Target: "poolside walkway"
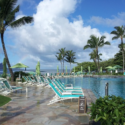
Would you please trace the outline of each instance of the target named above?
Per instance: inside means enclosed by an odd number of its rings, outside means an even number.
[[[12,101],[2,107],[0,107],[0,125],[88,125],[89,121],[89,115],[87,114],[79,114],[78,111],[78,100],[74,100],[72,103],[70,100],[68,101],[61,102],[48,106],[47,105],[54,95],[55,95],[51,88],[46,88],[31,86],[32,87],[28,87],[28,93],[26,96],[26,89],[24,86],[22,92],[12,93],[12,94],[8,96],[11,97]],[[90,90],[83,90],[85,94],[85,96],[89,96],[87,98],[87,102],[90,103],[93,99],[92,97],[91,99],[92,92],[91,94]]]

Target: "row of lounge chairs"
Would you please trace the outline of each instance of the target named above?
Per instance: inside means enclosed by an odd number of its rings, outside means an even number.
[[[47,104],[49,105],[55,103],[59,101],[70,99],[79,98],[80,96],[84,96],[84,94],[81,87],[74,87],[71,85],[70,87],[66,87],[65,84],[60,81],[61,80],[55,79],[51,80],[48,78],[47,78],[50,83],[49,84],[49,85],[52,89],[56,95],[54,96],[52,100]]]

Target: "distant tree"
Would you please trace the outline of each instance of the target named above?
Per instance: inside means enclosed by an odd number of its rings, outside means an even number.
[[[107,42],[104,41],[106,37],[105,36],[101,36],[100,38],[93,35],[91,35],[89,40],[87,41],[87,45],[85,45],[83,49],[88,49],[89,48],[97,50],[96,51],[96,55],[97,53],[96,58],[98,58],[98,66],[97,64],[98,68],[98,73],[100,71],[99,64],[99,55],[98,57],[99,53],[98,55],[98,49],[99,47],[103,47],[105,45],[110,45],[110,42],[106,41]]]
[[[61,65],[61,72],[62,70],[62,56],[60,52],[58,55],[56,55],[58,61],[60,61]]]
[[[71,51],[67,51],[65,61],[70,63],[70,74],[71,72],[71,63],[75,63],[75,58],[76,60],[75,56],[75,52],[72,51],[74,50],[69,50]]]
[[[11,67],[7,53],[4,41],[4,33],[8,26],[9,27],[14,28],[19,27],[25,24],[31,23],[33,21],[33,17],[27,16],[22,17],[16,20],[15,19],[15,15],[18,11],[19,13],[19,4],[15,9],[15,6],[17,2],[17,0],[0,0],[0,28],[1,40],[4,53],[8,66],[11,76],[11,81],[15,80],[14,79],[13,72],[11,68],[9,67]]]
[[[63,64],[63,73],[64,71],[64,59],[66,55],[67,51],[66,52],[65,48],[62,48],[58,50],[60,51],[56,53],[58,54],[61,53]]]
[[[96,50],[92,50],[94,51],[89,54],[90,56],[90,60],[91,58],[94,62],[97,69],[98,71],[98,66],[97,61],[98,57],[101,62],[102,59],[99,57],[103,54],[100,53],[100,55],[99,53],[97,57],[97,53]]]
[[[112,39],[112,40],[120,38],[121,40],[121,47],[123,60],[123,65],[122,63],[123,67],[123,73],[124,71],[124,56],[123,43],[123,38],[125,38],[125,27],[121,26],[115,26],[117,27],[113,27],[116,29],[109,34],[111,34],[115,35]]]

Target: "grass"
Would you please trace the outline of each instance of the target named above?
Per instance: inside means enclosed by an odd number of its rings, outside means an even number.
[[[4,105],[10,101],[12,100],[8,97],[0,95],[0,107]]]

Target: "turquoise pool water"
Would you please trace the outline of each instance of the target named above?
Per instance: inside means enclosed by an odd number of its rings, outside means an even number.
[[[104,97],[105,95],[105,83],[107,83],[108,81],[109,85],[109,92],[108,90],[109,95],[112,95],[119,96],[125,99],[125,78],[106,78],[102,77],[104,78],[96,77],[98,78],[90,77],[73,77],[71,78],[60,78],[60,80],[64,82],[66,84],[68,83],[69,85],[69,83],[74,85],[75,86],[79,86],[86,89],[91,89],[97,98],[101,97],[99,96]]]

